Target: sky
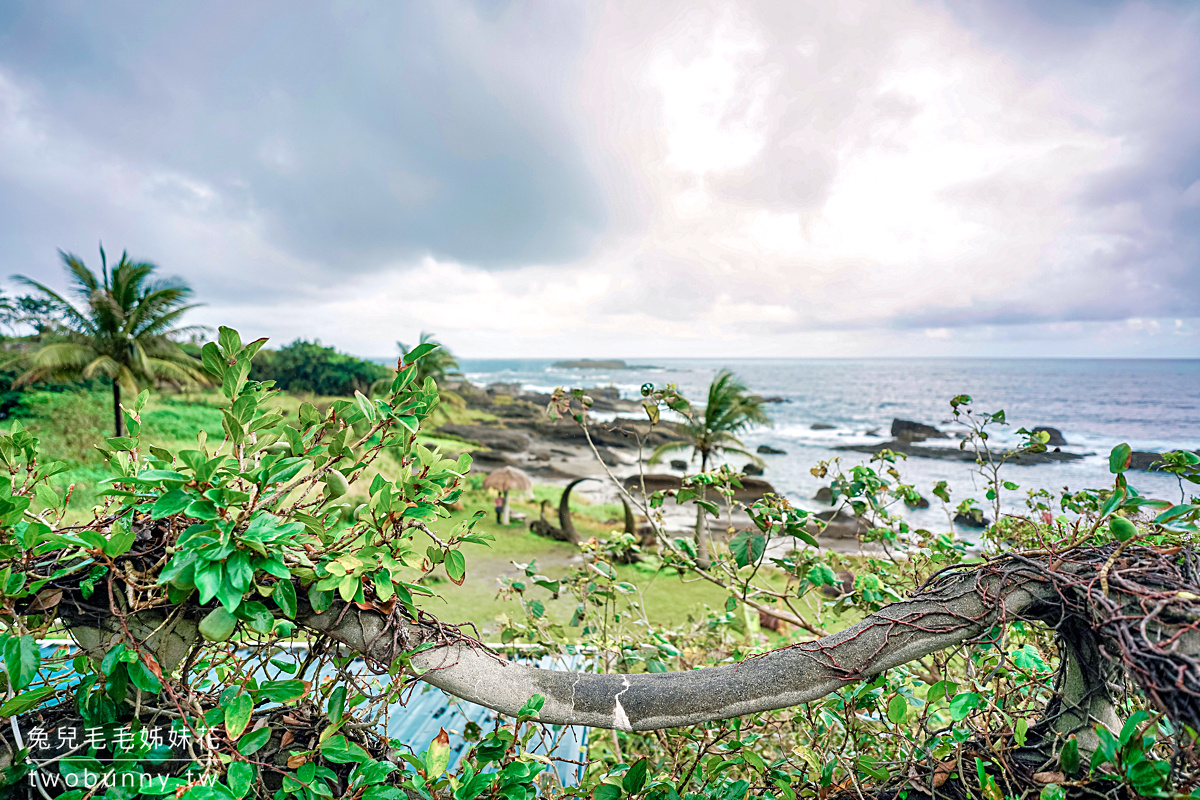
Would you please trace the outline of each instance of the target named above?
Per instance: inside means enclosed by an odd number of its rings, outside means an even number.
[[[462,357],[680,357],[975,356],[1200,357],[1200,7],[1193,3],[1024,0],[769,0],[336,2],[172,3],[6,0],[0,13],[0,277],[18,273],[64,287],[59,248],[99,267],[98,243],[189,282],[202,306],[190,321],[285,343],[304,336],[364,357],[384,357],[429,330]]]

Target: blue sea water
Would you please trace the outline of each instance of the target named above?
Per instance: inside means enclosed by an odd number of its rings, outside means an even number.
[[[750,359],[738,360],[654,360],[654,366],[619,370],[555,369],[553,360],[462,360],[463,371],[473,383],[516,382],[531,390],[549,391],[557,387],[616,386],[624,398],[637,399],[641,384],[676,384],[690,400],[702,403],[708,383],[719,369],[729,368],[756,394],[784,399],[767,407],[775,425],[746,432],[742,438],[751,450],[763,443],[788,451],[784,456],[767,456],[766,478],[795,501],[805,502],[822,483],[808,472],[813,463],[840,455],[846,464],[861,463],[867,455],[830,450],[835,445],[880,442],[863,434],[875,428],[886,440],[893,417],[924,422],[954,433],[949,398],[968,393],[979,411],[1005,410],[1010,425],[998,429],[994,439],[999,445],[1017,442],[1016,429],[1041,425],[1058,428],[1069,443],[1064,451],[1095,454],[1074,462],[1007,467],[1006,475],[1025,489],[1099,488],[1111,484],[1106,455],[1114,445],[1127,441],[1135,450],[1200,449],[1200,360],[968,359]],[[949,480],[958,501],[969,495],[983,501],[984,486],[971,464],[912,458],[902,465],[903,475],[928,497],[934,481]],[[1140,471],[1131,475],[1133,485],[1147,494],[1178,500],[1180,491],[1174,477]],[[814,423],[835,426],[829,430],[811,430]]]

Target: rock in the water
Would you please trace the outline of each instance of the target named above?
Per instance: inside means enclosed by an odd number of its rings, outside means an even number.
[[[930,438],[950,438],[934,426],[908,420],[897,419],[892,420],[891,435],[899,440],[909,442],[918,442]]]
[[[764,474],[763,468],[751,462],[744,465],[742,472],[748,476],[760,476]]]
[[[880,436],[879,429],[874,427],[873,429],[869,429],[862,435],[872,437],[876,437]]]
[[[1069,445],[1058,429],[1052,427],[1042,426],[1038,426],[1031,429],[1033,433],[1045,432],[1049,434],[1049,438],[1045,445],[1052,447]]]
[[[916,444],[900,439],[868,445],[842,445],[833,447],[833,450],[872,453],[887,450],[915,457],[952,461],[975,462],[977,457],[974,450]],[[1002,455],[1007,459],[1007,463],[1017,465],[1031,465],[1083,459],[1085,455],[1073,453],[1048,451],[1040,453],[1017,453],[1006,450]]]
[[[573,361],[563,361],[555,362],[551,367],[562,369],[601,369],[624,370],[630,368],[623,360],[617,359],[606,360],[588,359],[581,359]]]
[[[816,501],[827,505],[833,503],[833,495],[831,487],[827,486],[822,486],[817,491],[813,498]]]
[[[811,430],[831,430],[835,428],[835,426],[830,424],[822,423],[813,423],[810,427]]]
[[[914,498],[906,498],[904,502],[906,507],[913,509],[922,509],[929,508],[930,504],[928,500],[922,496],[919,495]]]
[[[964,527],[976,529],[982,529],[991,524],[991,520],[983,516],[982,512],[977,510],[973,513],[968,514],[960,513],[956,514],[953,521],[957,525]]]
[[[780,396],[770,396],[761,398],[762,402],[767,403],[776,404],[788,402],[786,399]]]
[[[1131,455],[1130,463],[1128,469],[1148,471],[1156,464],[1161,463],[1161,454],[1156,452],[1134,451]]]
[[[756,448],[756,452],[760,454],[786,454],[786,451],[778,449],[766,444],[761,444]]]
[[[677,460],[671,460],[670,463],[671,468],[676,470],[685,471],[688,469],[688,462],[684,460],[675,459]]]

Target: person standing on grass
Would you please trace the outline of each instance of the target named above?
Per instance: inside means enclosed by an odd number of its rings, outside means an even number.
[[[499,492],[496,495],[494,508],[496,514],[497,524],[504,524],[502,519],[505,503],[503,493]]]

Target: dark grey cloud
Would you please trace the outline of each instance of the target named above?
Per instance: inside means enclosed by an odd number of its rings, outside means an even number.
[[[569,260],[583,255],[605,225],[605,209],[586,165],[572,107],[573,73],[586,33],[586,15],[572,3],[523,6],[514,15],[505,3],[297,3],[285,2],[133,3],[31,2],[0,3],[0,70],[29,90],[31,103],[51,135],[71,134],[108,158],[186,176],[217,191],[226,218],[255,217],[274,247],[345,274],[427,254],[489,268]],[[18,228],[5,233],[8,260],[29,259],[31,249],[70,243],[72,222],[105,215],[104,209],[73,207],[69,197],[29,197],[29,188],[0,184],[0,208],[17,211]],[[158,190],[165,205],[179,200],[166,185]]]

